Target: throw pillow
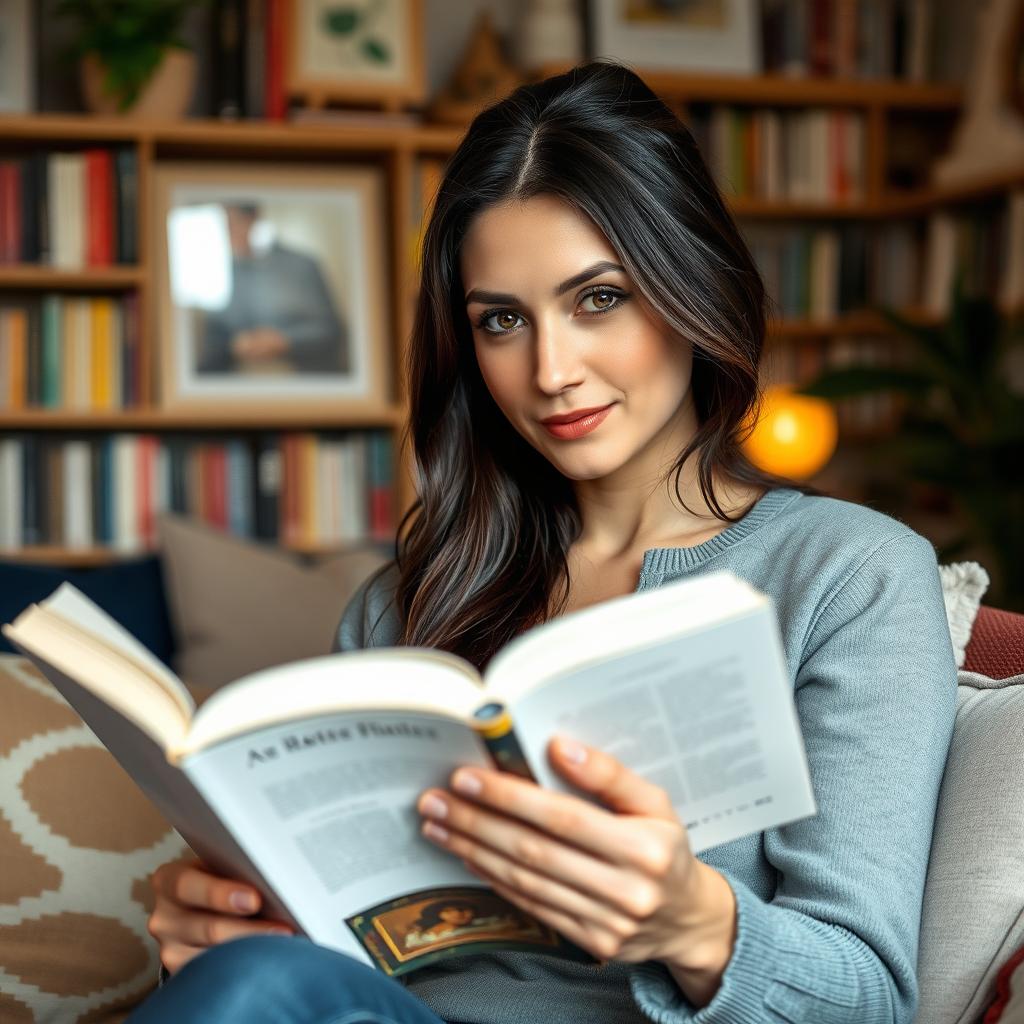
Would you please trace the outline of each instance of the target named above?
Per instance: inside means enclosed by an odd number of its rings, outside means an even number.
[[[1024,942],[1024,860],[1020,855],[1019,837],[1024,834],[1024,791],[1019,783],[1024,771],[1024,750],[1019,739],[1024,733],[1024,674],[1000,680],[961,670],[954,732],[941,787],[924,897],[918,968],[921,998],[918,1020],[925,1024],[974,1024],[991,999],[998,970]]]
[[[47,597],[64,581],[69,581],[121,624],[166,664],[172,663],[173,642],[160,561],[155,555],[139,559],[131,559],[91,569],[78,570],[0,561],[0,622],[11,622],[28,606]],[[0,652],[14,653],[6,639],[0,634]]]
[[[1024,1024],[1024,948],[1020,948],[1010,959],[999,972],[996,981],[996,997],[986,1012],[981,1024]]]
[[[172,620],[175,624],[178,650],[174,667],[180,677],[192,684],[213,688],[263,668],[329,653],[343,609],[361,582],[388,560],[379,548],[368,546],[349,550],[308,565],[298,557],[274,548],[240,539],[182,517],[166,516],[160,520],[159,533]]]
[[[158,948],[145,927],[151,904],[149,876],[158,866],[181,855],[187,848],[69,706],[27,659],[4,654],[0,659],[0,873],[0,1019],[11,1024],[78,1024],[121,1021],[155,984],[158,968]]]
[[[989,585],[990,579],[986,571],[976,562],[960,562],[940,566],[939,571],[948,623],[958,668],[963,667],[970,638],[981,600]]]

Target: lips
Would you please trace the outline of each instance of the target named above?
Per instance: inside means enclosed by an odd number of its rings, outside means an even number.
[[[550,435],[560,440],[574,440],[588,434],[597,428],[609,414],[614,407],[613,403],[606,406],[587,410],[577,410],[572,413],[549,417],[541,422]]]
[[[595,407],[577,410],[564,414],[559,414],[548,417],[540,421],[546,426],[564,424],[570,423],[604,410],[610,407],[610,404],[605,406]]]

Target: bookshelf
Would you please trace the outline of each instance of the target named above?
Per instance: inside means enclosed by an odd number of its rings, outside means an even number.
[[[408,451],[399,450],[407,411],[401,376],[415,299],[414,245],[445,161],[459,142],[465,128],[419,123],[298,123],[198,120],[158,124],[92,116],[41,114],[0,117],[0,158],[38,150],[74,150],[94,146],[128,146],[134,151],[138,170],[138,262],[134,265],[71,269],[19,264],[0,264],[0,301],[9,293],[135,294],[139,305],[141,395],[135,408],[106,410],[0,409],[0,440],[12,434],[101,436],[106,433],[141,431],[163,436],[195,431],[210,435],[292,430],[314,432],[379,430],[388,433],[396,455],[395,518],[415,496]],[[339,407],[334,413],[310,413],[302,403],[268,410],[257,419],[218,408],[198,411],[167,410],[160,405],[156,350],[156,215],[152,177],[161,161],[211,162],[231,159],[322,166],[339,163],[372,164],[385,172],[387,264],[391,332],[389,400],[380,408]],[[889,178],[890,133],[910,117],[926,123],[936,149],[947,139],[962,100],[958,89],[943,85],[877,80],[849,81],[824,78],[746,77],[652,73],[643,77],[688,121],[715,106],[753,112],[769,108],[798,113],[806,109],[850,113],[863,119],[862,187],[859,196],[838,201],[793,200],[745,195],[726,197],[741,224],[877,226],[898,217],[918,224],[943,205],[986,200],[1024,184],[1024,176],[1003,176],[955,190],[893,188]],[[882,318],[867,309],[850,309],[830,316],[784,317],[769,324],[770,349],[794,344],[826,350],[834,339],[853,336],[885,340],[890,330]],[[30,545],[0,552],[0,556],[92,566],[120,556],[115,550],[54,545]],[[308,554],[324,549],[314,540],[292,540],[287,546]],[[935,315],[911,303],[904,312],[920,322],[932,322]],[[541,76],[565,70],[548,66]]]

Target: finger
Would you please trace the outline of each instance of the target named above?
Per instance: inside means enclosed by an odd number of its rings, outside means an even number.
[[[669,820],[676,820],[675,811],[664,789],[646,780],[609,754],[566,737],[556,737],[549,745],[549,757],[557,771],[575,786],[596,797],[609,808],[621,814],[641,815]]]
[[[293,930],[286,925],[264,919],[246,919],[192,910],[182,910],[172,906],[152,916],[149,930],[159,941],[201,947],[217,945],[235,938],[260,934],[293,934]]]
[[[244,883],[214,875],[203,869],[191,866],[183,866],[179,872],[171,878],[169,889],[165,890],[170,897],[182,905],[233,915],[250,915],[259,911],[262,902],[261,896],[255,888]]]
[[[665,856],[660,839],[653,835],[638,834],[633,820],[618,816],[575,795],[555,792],[505,772],[474,768],[459,768],[452,777],[452,787],[471,804],[487,806],[504,815],[527,823],[608,863],[622,865],[661,864]],[[452,801],[452,795],[432,789],[430,794]]]
[[[461,858],[470,870],[489,881],[498,881],[517,891],[574,917],[587,919],[596,924],[602,924],[622,936],[632,935],[637,927],[630,915],[607,901],[614,890],[592,895],[515,862],[500,853],[457,833],[451,833],[447,839],[437,843]],[[424,834],[433,841],[428,824]]]
[[[425,837],[463,858],[496,864],[499,857],[506,869],[498,876],[515,886],[518,877],[533,879],[533,885],[539,885],[541,877],[595,898],[602,904],[628,914],[646,914],[657,897],[656,883],[628,869],[633,852],[627,847],[621,851],[621,863],[610,863],[518,821],[436,791],[428,791],[420,801],[421,810],[438,801],[447,808],[443,818],[432,817],[424,827]]]
[[[491,882],[494,891],[508,901],[555,930],[571,942],[590,953],[599,960],[608,960],[618,955],[622,945],[621,940],[611,932],[590,922],[580,921],[561,911],[517,892],[499,882]]]
[[[178,943],[173,943],[160,948],[160,961],[170,974],[173,975],[192,959],[204,951],[205,947],[193,947]]]

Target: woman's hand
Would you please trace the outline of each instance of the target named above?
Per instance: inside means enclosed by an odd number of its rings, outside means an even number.
[[[716,992],[732,953],[736,918],[735,899],[727,880],[692,855],[684,825],[677,818],[666,793],[603,752],[564,739],[552,742],[548,752],[554,766],[572,785],[599,798],[608,811],[575,796],[548,791],[508,773],[462,767],[452,776],[452,791],[428,790],[417,804],[424,818],[423,835],[463,860],[468,868],[511,902],[547,924],[598,958],[636,962],[653,959],[664,961],[691,1002],[704,1006]]]
[[[293,934],[293,930],[284,924],[254,917],[261,905],[260,895],[252,886],[214,875],[195,857],[187,857],[161,865],[150,878],[155,894],[155,907],[148,920],[148,931],[159,942],[161,963],[172,974],[206,948],[234,938],[257,934]]]

